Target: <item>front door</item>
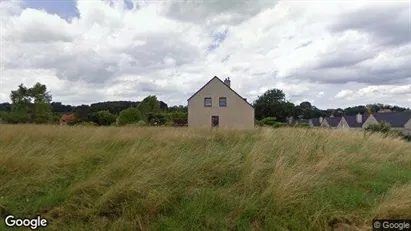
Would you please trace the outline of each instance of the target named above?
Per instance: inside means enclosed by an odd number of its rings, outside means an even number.
[[[212,127],[219,127],[219,116],[213,116],[212,115],[211,120]]]

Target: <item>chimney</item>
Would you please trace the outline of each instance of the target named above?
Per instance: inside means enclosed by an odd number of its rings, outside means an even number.
[[[319,120],[320,125],[323,121],[323,117],[320,116],[319,119]]]
[[[224,81],[225,84],[229,87],[231,87],[231,82],[228,76]]]
[[[361,123],[360,124],[363,122],[362,119],[362,115],[363,114],[359,113],[356,115],[356,119],[357,123]]]

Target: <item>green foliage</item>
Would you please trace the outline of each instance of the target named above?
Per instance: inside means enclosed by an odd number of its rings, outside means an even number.
[[[47,123],[52,122],[52,115],[50,103],[51,103],[52,97],[48,91],[47,93],[47,87],[37,82],[33,87],[29,88],[26,87],[22,84],[19,85],[18,89],[11,92],[10,97],[12,102],[11,113],[8,119],[8,123]]]
[[[286,101],[285,95],[283,91],[279,89],[273,89],[266,91],[263,95],[258,97],[254,103],[255,113],[256,120],[260,120],[267,117],[276,117],[278,121],[285,122],[287,117],[288,116],[293,115],[294,109],[294,104],[290,103],[291,102]]]
[[[150,113],[159,113],[161,112],[160,103],[157,99],[157,97],[155,96],[149,96],[145,98],[144,97],[143,101],[138,104],[137,109],[141,112],[143,116],[145,121],[148,122],[148,117]]]
[[[120,112],[118,119],[118,125],[123,125],[132,124],[142,120],[143,117],[142,114],[137,108],[131,107]]]
[[[169,119],[169,114],[167,113],[162,113],[164,112],[158,113],[151,113],[151,112],[147,114],[147,121],[150,126],[158,126],[165,125],[165,124]]]
[[[146,126],[147,124],[144,120],[140,120],[136,123],[135,124],[135,125],[140,126]]]
[[[21,110],[17,110],[15,109],[8,113],[8,116],[6,116],[5,121],[6,123],[15,124],[24,123],[28,123],[30,119],[29,114],[28,115],[27,111]]]
[[[116,122],[117,116],[111,113],[107,110],[105,111],[100,111],[96,113],[97,120],[97,124],[99,125],[106,126],[111,125],[111,124]]]
[[[51,111],[50,104],[45,103],[41,101],[34,104],[34,115],[33,122],[39,124],[47,123],[52,122],[53,118],[53,115]]]
[[[367,126],[365,129],[365,131],[373,133],[376,132],[385,133],[383,134],[388,134],[391,130],[391,125],[389,123],[383,122],[381,122],[377,124],[372,124]]]
[[[288,127],[289,125],[289,124],[281,122],[276,122],[271,126],[274,128]]]
[[[261,126],[267,125],[268,126],[272,126],[277,123],[279,122],[276,119],[276,117],[267,117],[263,119],[259,121],[258,120],[258,124]]]
[[[90,106],[86,105],[83,105],[76,107],[74,111],[74,114],[77,119],[77,120],[82,121],[89,121]]]
[[[8,118],[9,116],[9,112],[1,111],[0,112],[0,123],[7,123]]]
[[[76,126],[80,126],[93,127],[99,125],[93,122],[87,121],[83,121],[78,123],[77,122]]]

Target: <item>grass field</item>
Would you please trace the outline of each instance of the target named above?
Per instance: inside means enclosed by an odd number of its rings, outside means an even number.
[[[382,138],[377,135],[367,136],[360,132],[350,131],[294,128],[260,129],[249,131],[223,130],[215,131],[183,128],[67,127],[36,125],[0,125],[0,218],[10,214],[20,217],[33,217],[40,215],[49,221],[48,229],[55,230],[329,230],[333,227],[341,228],[343,223],[369,231],[372,218],[411,218],[411,144],[395,139]],[[4,223],[0,223],[0,229],[4,229]]]

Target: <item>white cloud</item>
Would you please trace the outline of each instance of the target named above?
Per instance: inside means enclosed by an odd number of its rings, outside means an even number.
[[[336,94],[335,97],[335,98],[340,99],[344,98],[347,99],[351,99],[354,93],[352,90],[342,90]]]
[[[35,80],[47,84],[55,99],[64,103],[87,103],[105,100],[139,100],[150,94],[156,94],[168,104],[184,104],[189,96],[214,76],[231,77],[233,89],[251,101],[270,88],[281,88],[292,101],[297,102],[314,98],[318,107],[338,107],[349,104],[362,104],[366,101],[380,99],[410,106],[406,98],[400,96],[410,94],[408,87],[411,83],[411,43],[404,42],[404,34],[389,28],[402,28],[404,24],[401,20],[404,13],[401,3],[394,2],[388,5],[371,2],[304,2],[259,0],[255,1],[166,1],[133,1],[133,9],[127,9],[122,1],[98,1],[78,0],[77,5],[79,16],[69,21],[41,10],[22,8],[21,1],[0,1],[0,8],[2,28],[0,35],[2,41],[0,73],[0,101],[8,100],[9,92],[21,83],[31,85]],[[384,15],[400,11],[399,15],[385,23]],[[375,20],[375,27],[365,23],[367,14]],[[401,42],[397,44],[389,43],[397,32]],[[390,36],[385,36],[384,30],[391,31]],[[335,95],[332,101],[324,95]],[[373,95],[369,100],[366,95]]]

